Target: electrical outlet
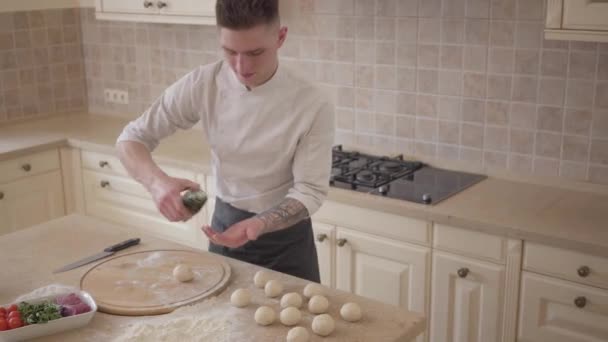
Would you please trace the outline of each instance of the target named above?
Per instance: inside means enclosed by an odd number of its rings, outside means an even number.
[[[104,98],[106,102],[110,103],[123,104],[128,104],[129,102],[128,93],[129,92],[116,89],[105,89],[104,92]]]

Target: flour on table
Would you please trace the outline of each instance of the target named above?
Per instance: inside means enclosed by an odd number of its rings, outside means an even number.
[[[231,323],[227,315],[225,310],[214,310],[213,307],[217,307],[217,298],[212,298],[194,305],[182,307],[169,314],[164,315],[142,321],[132,323],[118,329],[125,332],[113,340],[117,342],[142,342],[147,341],[178,342],[185,341],[230,342],[230,327]]]
[[[13,301],[17,303],[24,301],[30,301],[33,299],[38,299],[38,298],[54,296],[62,294],[71,293],[76,293],[80,291],[80,289],[75,287],[59,284],[51,284],[34,290],[29,293],[20,296]]]

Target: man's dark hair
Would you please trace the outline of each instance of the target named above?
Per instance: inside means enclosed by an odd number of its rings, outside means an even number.
[[[271,24],[279,19],[279,15],[278,0],[217,0],[216,5],[216,17],[218,26],[234,30],[248,29],[261,24]]]

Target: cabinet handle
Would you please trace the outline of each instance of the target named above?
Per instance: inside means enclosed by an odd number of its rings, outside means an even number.
[[[317,240],[318,242],[322,242],[326,240],[329,237],[325,234],[318,234],[317,236]]]
[[[160,9],[165,8],[163,7],[167,7],[167,3],[166,3],[162,1],[158,1],[157,3],[157,7]]]
[[[577,272],[580,277],[587,277],[590,273],[590,268],[587,266],[580,266],[582,267],[578,268]]]
[[[582,296],[580,296],[575,298],[574,303],[578,308],[583,308],[586,306],[587,302],[587,301],[586,297]]]
[[[337,240],[337,244],[339,247],[343,247],[347,242],[347,239],[339,239]]]
[[[463,268],[458,269],[457,273],[460,278],[466,278],[469,273],[469,269],[465,267]]]
[[[103,188],[107,188],[106,187],[110,186],[110,182],[105,180],[103,180],[100,182],[100,186]]]
[[[109,163],[106,161],[100,161],[99,163],[99,167],[102,168],[107,167],[105,166],[109,166]]]
[[[1,201],[4,197],[4,193],[2,192],[0,192],[0,199]]]
[[[143,4],[144,8],[149,8],[153,6],[155,4],[151,1],[144,1]]]
[[[31,170],[31,165],[29,164],[23,164],[21,168],[26,172],[32,171]]]

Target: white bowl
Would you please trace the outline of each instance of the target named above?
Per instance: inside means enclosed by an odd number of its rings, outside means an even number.
[[[84,291],[76,293],[80,298],[84,302],[90,306],[91,311],[73,316],[64,317],[44,323],[28,325],[13,330],[0,331],[0,342],[8,342],[21,341],[40,337],[54,334],[82,327],[88,324],[97,310],[97,306],[90,294]],[[46,300],[52,300],[61,295],[67,295],[68,293],[44,297],[26,301],[29,303],[36,304]],[[7,304],[2,307],[7,307],[11,304]]]

